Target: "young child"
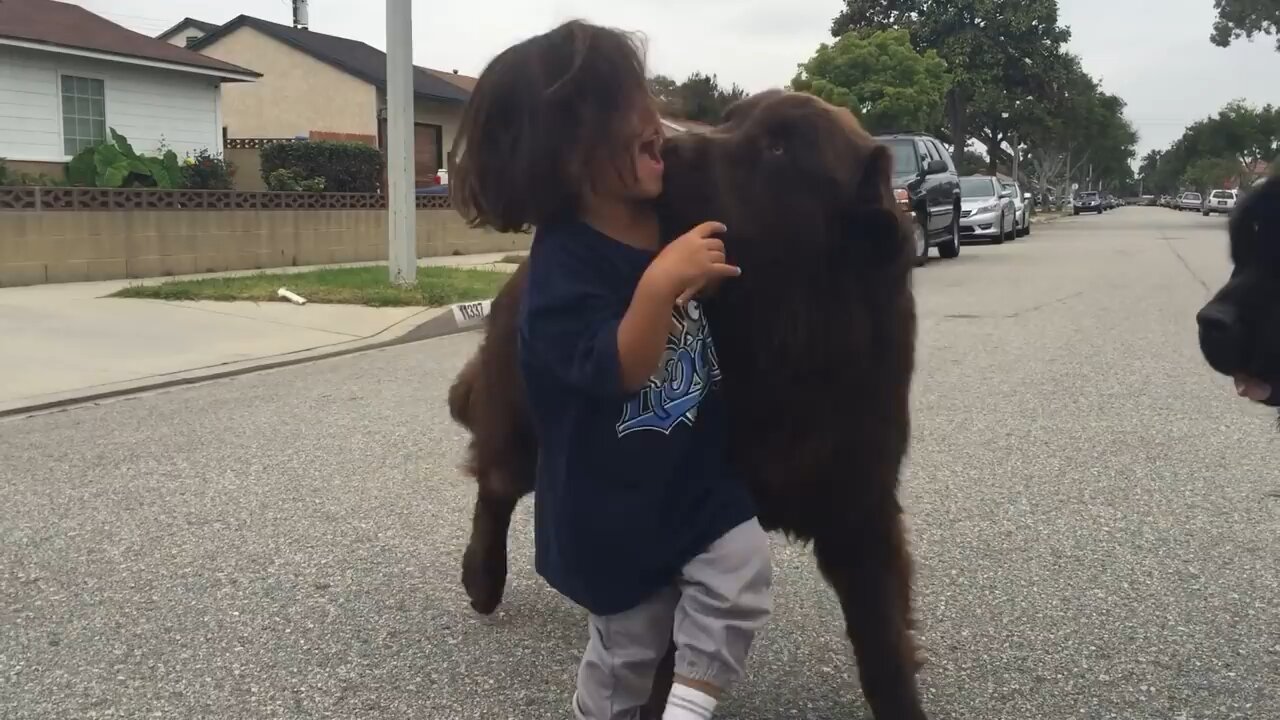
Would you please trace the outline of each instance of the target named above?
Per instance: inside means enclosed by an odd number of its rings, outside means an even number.
[[[589,611],[589,640],[579,671],[574,703],[575,717],[592,720],[637,719],[649,696],[656,669],[673,638],[677,649],[674,679],[663,720],[710,719],[720,693],[742,677],[750,645],[771,611],[769,546],[743,482],[729,467],[719,369],[707,321],[693,296],[706,285],[737,275],[716,235],[726,228],[710,221],[662,248],[652,202],[662,190],[661,125],[649,92],[639,45],[625,33],[572,21],[510,48],[493,60],[478,81],[455,145],[463,152],[454,177],[454,203],[472,224],[509,232],[534,227],[527,293],[522,302],[519,355],[539,443],[535,501],[536,568],[551,586]]]

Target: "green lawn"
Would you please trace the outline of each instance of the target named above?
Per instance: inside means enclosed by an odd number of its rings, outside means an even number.
[[[114,297],[175,300],[254,301],[281,301],[276,291],[283,286],[314,303],[337,303],[376,306],[436,306],[492,298],[511,275],[503,272],[443,267],[419,267],[416,285],[405,287],[390,284],[386,265],[328,269],[297,273],[266,273],[242,276],[170,281],[158,284],[130,286],[114,293]]]

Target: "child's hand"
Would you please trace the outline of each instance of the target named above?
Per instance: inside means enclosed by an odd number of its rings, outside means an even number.
[[[686,304],[705,286],[726,277],[735,277],[741,274],[740,268],[727,264],[723,242],[712,235],[726,231],[725,226],[717,222],[706,222],[673,241],[662,250],[645,273],[645,279],[660,286],[667,295],[676,299],[677,304]]]

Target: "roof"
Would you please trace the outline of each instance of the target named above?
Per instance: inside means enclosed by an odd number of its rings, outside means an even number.
[[[192,27],[204,34],[210,33],[218,29],[219,25],[215,23],[211,23],[199,20],[189,17],[185,17],[180,21],[161,33],[157,35],[157,39],[166,39],[180,29],[184,27]]]
[[[428,72],[437,76],[461,88],[469,93],[473,92],[478,79],[474,77],[460,74],[455,70],[451,72],[447,72],[428,68],[423,68]]]
[[[175,66],[178,71],[189,67],[193,71],[237,79],[250,79],[261,76],[254,71],[209,57],[127,29],[76,5],[50,0],[0,0],[0,42],[8,40],[12,44],[47,46],[50,51],[76,50],[116,56],[126,62],[130,59]]]
[[[311,56],[381,88],[386,88],[386,53],[359,41],[279,24],[244,15],[240,15],[201,38],[190,47],[194,50],[200,50],[242,27],[250,27]],[[415,95],[452,102],[467,102],[471,93],[455,82],[443,78],[435,71],[415,66],[413,81]]]

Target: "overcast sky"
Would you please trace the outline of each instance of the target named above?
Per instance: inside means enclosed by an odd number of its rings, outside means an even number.
[[[829,40],[829,23],[843,5],[841,0],[479,0],[438,2],[416,1],[414,18],[415,62],[424,66],[478,75],[489,58],[509,44],[575,17],[643,32],[648,37],[650,70],[680,78],[695,70],[717,74],[724,84],[735,82],[753,92],[786,84],[819,43]],[[1212,0],[1117,1],[1113,0],[1060,0],[1062,21],[1072,29],[1071,46],[1106,89],[1128,101],[1127,115],[1140,131],[1139,155],[1154,147],[1162,148],[1178,137],[1189,122],[1212,113],[1235,97],[1259,104],[1280,102],[1280,56],[1269,37],[1224,49],[1215,47],[1207,40],[1214,15]],[[185,15],[220,24],[242,12],[285,24],[291,22],[290,0],[70,0],[137,31],[156,35]],[[382,0],[310,0],[311,29],[357,39],[385,49],[385,18]]]

